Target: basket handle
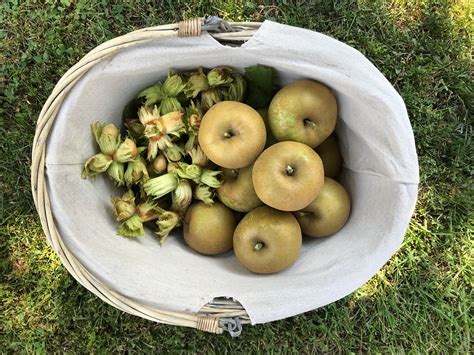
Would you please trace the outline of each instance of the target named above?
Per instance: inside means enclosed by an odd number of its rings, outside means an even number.
[[[197,36],[201,34],[202,30],[210,32],[219,33],[226,32],[237,32],[238,29],[232,27],[228,22],[217,16],[209,16],[204,18],[197,18],[181,21],[178,24],[178,36],[182,37]]]
[[[202,34],[202,32],[207,32],[218,41],[225,42],[229,41],[232,42],[244,42],[251,38],[261,25],[261,22],[228,22],[217,16],[209,16],[202,18],[195,18],[181,21],[173,26],[177,32],[178,37],[185,37],[198,36]]]
[[[63,264],[74,278],[88,289],[106,302],[123,311],[132,314],[161,323],[178,325],[190,327],[217,334],[227,331],[233,336],[240,334],[241,324],[250,323],[246,312],[242,305],[232,301],[221,302],[212,301],[212,307],[206,307],[198,313],[185,313],[163,310],[143,305],[114,291],[100,281],[92,272],[85,268],[63,241],[56,224],[51,206],[45,171],[46,144],[50,132],[63,101],[70,91],[83,76],[98,63],[123,50],[159,38],[174,36],[198,36],[204,31],[209,31],[211,35],[219,41],[243,42],[249,39],[262,24],[258,22],[231,22],[230,24],[216,16],[183,21],[178,24],[171,24],[141,29],[107,41],[92,50],[66,72],[58,82],[44,105],[38,118],[32,150],[31,177],[31,185],[34,202],[40,218],[44,233],[53,248],[59,256]]]

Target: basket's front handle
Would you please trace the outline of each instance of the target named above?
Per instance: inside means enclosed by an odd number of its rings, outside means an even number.
[[[141,29],[110,40],[93,49],[63,75],[48,98],[38,118],[33,144],[31,170],[31,185],[34,202],[37,209],[44,232],[52,246],[71,275],[89,290],[106,302],[123,311],[132,314],[161,323],[171,324],[190,327],[217,334],[227,331],[233,336],[240,334],[242,328],[240,324],[249,323],[248,315],[241,305],[231,301],[215,301],[208,307],[204,307],[204,313],[194,314],[164,310],[147,306],[118,293],[111,289],[85,267],[63,241],[56,224],[51,206],[45,171],[46,144],[50,132],[64,99],[75,85],[89,70],[102,61],[107,59],[123,50],[160,38],[176,36],[198,36],[204,31],[209,31],[213,37],[220,41],[243,42],[249,39],[262,24],[258,22],[231,22],[230,24],[216,16],[183,21],[178,24],[171,24]]]

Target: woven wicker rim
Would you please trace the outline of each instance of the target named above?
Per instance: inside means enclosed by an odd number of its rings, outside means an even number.
[[[45,149],[49,133],[64,99],[80,78],[84,75],[94,66],[109,56],[115,54],[124,49],[163,37],[194,36],[200,35],[202,31],[210,28],[208,19],[200,19],[185,20],[177,24],[171,24],[141,29],[113,39],[106,42],[93,49],[63,75],[56,85],[42,109],[37,122],[32,152],[31,183],[34,202],[39,215],[43,230],[49,242],[70,274],[81,284],[104,301],[125,312],[160,323],[189,327],[213,333],[219,334],[226,330],[232,335],[240,334],[241,324],[250,323],[248,315],[240,303],[233,300],[215,299],[201,309],[198,314],[167,311],[140,304],[112,290],[102,283],[88,271],[67,247],[58,232],[51,207],[45,176]],[[237,43],[245,42],[257,31],[261,24],[260,22],[230,22],[230,26],[237,31],[233,32],[210,33],[214,38],[221,42],[230,41]],[[223,26],[217,26],[221,31]]]

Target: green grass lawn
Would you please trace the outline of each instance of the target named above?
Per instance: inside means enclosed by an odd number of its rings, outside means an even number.
[[[380,1],[264,1],[252,2],[196,0],[190,1],[86,0],[3,0],[0,14],[3,24],[0,28],[2,79],[3,84],[0,109],[1,128],[0,297],[0,353],[32,351],[98,352],[188,351],[203,352],[237,351],[257,353],[281,350],[291,352],[394,352],[402,350],[416,352],[465,353],[472,351],[473,221],[473,128],[474,84],[471,64],[473,13],[468,1],[416,0]],[[366,55],[397,89],[406,102],[416,139],[421,179],[418,204],[403,244],[398,252],[378,274],[358,291],[331,305],[293,318],[246,328],[239,338],[212,335],[189,329],[157,324],[123,313],[104,303],[77,283],[65,270],[45,240],[32,200],[29,184],[31,147],[37,118],[45,100],[62,74],[92,48],[107,40],[135,29],[210,14],[240,21],[261,21],[269,19],[322,32],[351,45]]]

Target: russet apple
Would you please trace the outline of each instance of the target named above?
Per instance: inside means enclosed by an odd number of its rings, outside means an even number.
[[[201,123],[198,135],[198,141],[203,151],[210,160],[221,167],[234,169],[245,167],[253,163],[264,148],[266,140],[266,134],[265,125],[261,117],[256,110],[245,104],[234,101],[222,101],[212,106],[203,117]]]
[[[336,125],[337,111],[337,104],[336,99],[328,87],[320,83],[310,80],[297,80],[285,86],[279,90],[270,103],[268,113],[271,130],[275,138],[279,141],[295,141],[306,144],[314,148],[326,139],[333,131]]]
[[[266,206],[260,206],[246,214],[240,222],[234,232],[233,241],[234,251],[237,258],[246,268],[255,273],[267,274],[281,271],[287,269],[299,258],[302,242],[301,230],[296,219],[291,213],[276,210]]]
[[[238,169],[222,169],[223,171],[224,181],[221,187],[217,188],[216,192],[219,199],[223,204],[235,211],[242,212],[247,212],[263,204],[262,203],[255,192],[252,179],[252,174],[253,164],[247,167]]]
[[[317,198],[304,208],[299,211],[294,213],[301,227],[303,234],[312,237],[327,237],[339,231],[345,224],[350,214],[351,204],[349,195],[345,188],[338,182],[326,176],[324,184]]]
[[[208,255],[214,255],[223,253],[232,249],[233,241],[233,235],[236,224],[236,219],[233,211],[219,202],[215,202],[211,205],[207,205],[202,202],[198,202],[190,206],[185,216],[183,227],[184,240],[192,249],[200,253]]]
[[[307,145],[301,143],[290,141],[276,143],[266,149],[259,157],[254,165],[252,173],[253,186],[257,195],[262,202],[276,209],[287,211],[294,211],[302,209],[315,199],[323,185],[324,181],[324,174],[322,162],[317,153]]]

